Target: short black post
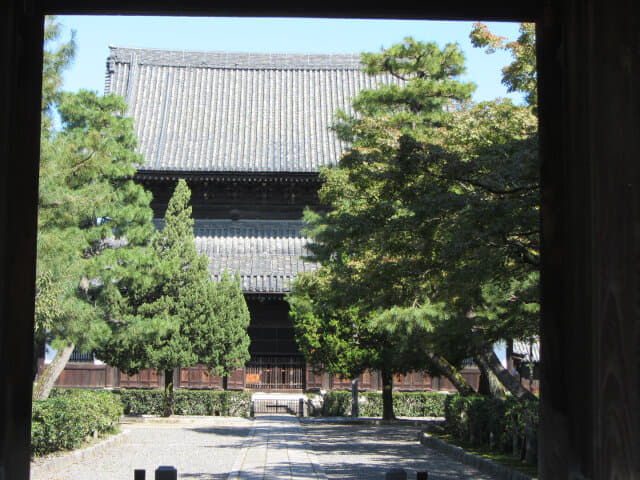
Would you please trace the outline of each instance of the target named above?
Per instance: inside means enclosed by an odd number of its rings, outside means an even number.
[[[419,471],[418,473],[417,471],[417,475],[416,479],[419,480],[428,480],[428,472],[426,471]]]
[[[386,474],[385,480],[407,480],[407,474],[405,470],[403,469],[393,469],[389,471]]]
[[[304,417],[305,415],[304,408],[305,406],[303,397],[299,399],[298,411],[298,415]]]
[[[155,480],[177,480],[177,471],[175,467],[171,466],[161,466],[156,469],[155,474]]]
[[[137,469],[135,470],[134,471],[134,480],[145,480],[146,474],[145,470],[143,469]]]

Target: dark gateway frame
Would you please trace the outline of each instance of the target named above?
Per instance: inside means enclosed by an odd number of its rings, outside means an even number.
[[[329,2],[289,5],[285,2],[230,4],[206,1],[96,0],[9,0],[2,3],[0,58],[0,267],[0,479],[23,480],[29,478],[33,298],[34,294],[43,14],[113,14],[255,16],[290,16],[537,21],[539,89],[540,153],[542,160],[542,340],[540,479],[640,479],[640,205],[640,100],[637,87],[640,76],[640,20],[633,0],[501,0],[444,2],[427,0],[415,6],[374,7],[369,3],[334,4]]]

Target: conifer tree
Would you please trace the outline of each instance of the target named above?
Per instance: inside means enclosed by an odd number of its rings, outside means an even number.
[[[484,370],[494,373],[517,398],[532,398],[500,365],[492,350],[492,343],[500,339],[526,337],[537,330],[538,313],[537,288],[539,253],[538,183],[539,167],[536,148],[536,124],[532,108],[516,106],[507,100],[474,104],[469,101],[470,85],[458,87],[449,74],[463,73],[462,58],[450,45],[439,53],[432,45],[408,40],[379,54],[364,55],[365,70],[371,73],[386,72],[401,80],[400,85],[384,85],[358,95],[353,104],[356,115],[340,114],[336,129],[342,138],[352,146],[340,160],[338,168],[324,170],[320,201],[329,207],[326,212],[305,211],[313,259],[322,265],[317,272],[301,277],[294,286],[291,303],[301,349],[325,366],[339,358],[343,364],[357,365],[357,359],[381,369],[394,365],[393,352],[402,352],[402,361],[410,357],[417,340],[423,347],[423,368],[444,374],[462,391],[469,391],[465,384],[456,385],[455,368],[463,358],[473,356]],[[383,355],[386,348],[392,349],[391,355]]]
[[[99,339],[108,333],[102,314],[88,295],[91,282],[99,284],[106,265],[116,265],[139,254],[138,250],[147,244],[153,231],[151,222],[150,195],[132,181],[137,167],[142,161],[141,156],[135,153],[136,140],[131,119],[123,116],[127,106],[123,99],[113,95],[101,97],[92,92],[65,93],[60,90],[62,70],[72,61],[75,45],[74,38],[53,51],[48,46],[59,38],[61,27],[55,20],[47,19],[43,88],[43,114],[41,142],[36,290],[35,337],[39,343],[46,341],[59,351],[41,376],[34,390],[34,399],[46,398],[57,378],[64,368],[75,347],[89,352]],[[60,115],[60,128],[53,129],[54,111]]]
[[[211,304],[210,309],[216,313],[216,317],[209,317],[209,321],[194,324],[194,331],[189,332],[193,339],[193,347],[198,357],[198,361],[206,365],[211,372],[220,375],[231,373],[235,369],[243,366],[249,359],[249,345],[250,341],[247,331],[250,321],[250,314],[240,284],[240,278],[237,272],[233,281],[225,269],[217,283],[211,281],[207,282],[207,299]]]
[[[312,238],[310,259],[322,265],[316,272],[301,276],[294,284],[290,301],[298,342],[309,361],[331,373],[354,377],[367,368],[380,370],[383,382],[383,418],[388,419],[394,416],[392,399],[393,375],[418,369],[433,370],[436,364],[428,360],[433,344],[429,340],[433,325],[428,315],[422,315],[420,325],[415,323],[412,337],[391,331],[387,309],[425,303],[424,293],[432,279],[430,270],[424,268],[431,249],[429,242],[418,239],[410,226],[413,216],[395,190],[396,160],[410,167],[414,159],[409,156],[412,144],[433,139],[437,131],[444,126],[454,106],[469,100],[474,84],[461,82],[457,77],[465,71],[463,54],[456,45],[450,44],[441,49],[435,43],[424,43],[409,38],[380,53],[362,55],[365,71],[371,75],[386,74],[398,78],[398,83],[361,91],[352,103],[356,115],[339,112],[336,130],[340,138],[351,143],[351,147],[340,160],[338,168],[322,170],[321,174],[325,182],[319,193],[321,203],[328,206],[327,212],[305,211],[306,233]],[[460,382],[462,391],[470,391],[460,376],[453,379]],[[405,341],[409,337],[421,340],[409,346]]]
[[[164,415],[173,415],[173,372],[175,368],[192,366],[202,362],[215,374],[228,373],[244,364],[248,358],[248,336],[246,332],[249,321],[248,310],[238,284],[232,282],[225,273],[219,285],[210,280],[207,256],[197,254],[194,241],[193,224],[189,202],[191,193],[185,181],[180,180],[168,205],[163,227],[156,235],[146,258],[138,263],[136,272],[112,270],[113,280],[104,284],[99,293],[99,300],[108,312],[108,322],[112,333],[97,352],[100,358],[129,374],[134,374],[145,368],[154,368],[164,373],[165,389]]]

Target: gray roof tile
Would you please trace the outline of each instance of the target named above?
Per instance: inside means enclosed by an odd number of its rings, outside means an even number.
[[[307,239],[300,233],[304,223],[298,221],[276,220],[194,220],[195,243],[198,252],[206,254],[209,258],[209,269],[213,279],[219,279],[225,269],[232,275],[238,272],[240,276],[243,290],[248,293],[285,293],[289,291],[291,280],[298,274],[316,269],[317,265],[300,258],[308,254],[306,247]],[[161,230],[163,221],[155,220],[156,226]]]
[[[529,342],[514,340],[513,343],[513,353],[522,356],[524,361],[529,362],[540,362],[540,345],[539,340],[529,343]]]
[[[336,109],[350,110],[350,100],[359,90],[397,81],[390,76],[369,77],[360,70],[359,55],[251,54],[207,52],[189,52],[112,47],[107,63],[106,92],[124,96],[130,106],[129,114],[133,117],[139,141],[139,151],[145,158],[144,170],[182,171],[287,172],[316,172],[320,166],[335,164],[346,146],[329,130]]]

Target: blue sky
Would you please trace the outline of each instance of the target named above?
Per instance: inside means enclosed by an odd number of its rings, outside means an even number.
[[[96,16],[61,16],[57,19],[64,25],[67,39],[70,29],[76,30],[78,47],[75,63],[65,74],[64,90],[73,91],[83,88],[103,93],[104,86],[105,64],[110,43],[118,46],[184,50],[277,53],[347,53],[376,52],[409,36],[422,41],[434,41],[441,46],[447,43],[458,42],[466,56],[468,72],[463,79],[475,82],[478,87],[474,95],[476,101],[489,100],[499,97],[510,97],[517,103],[521,102],[521,95],[509,94],[501,83],[501,68],[511,62],[510,56],[503,51],[488,55],[481,50],[472,47],[468,37],[473,22],[337,19],[233,18]],[[515,23],[490,22],[489,27],[493,32],[513,39],[517,38],[519,25]]]

